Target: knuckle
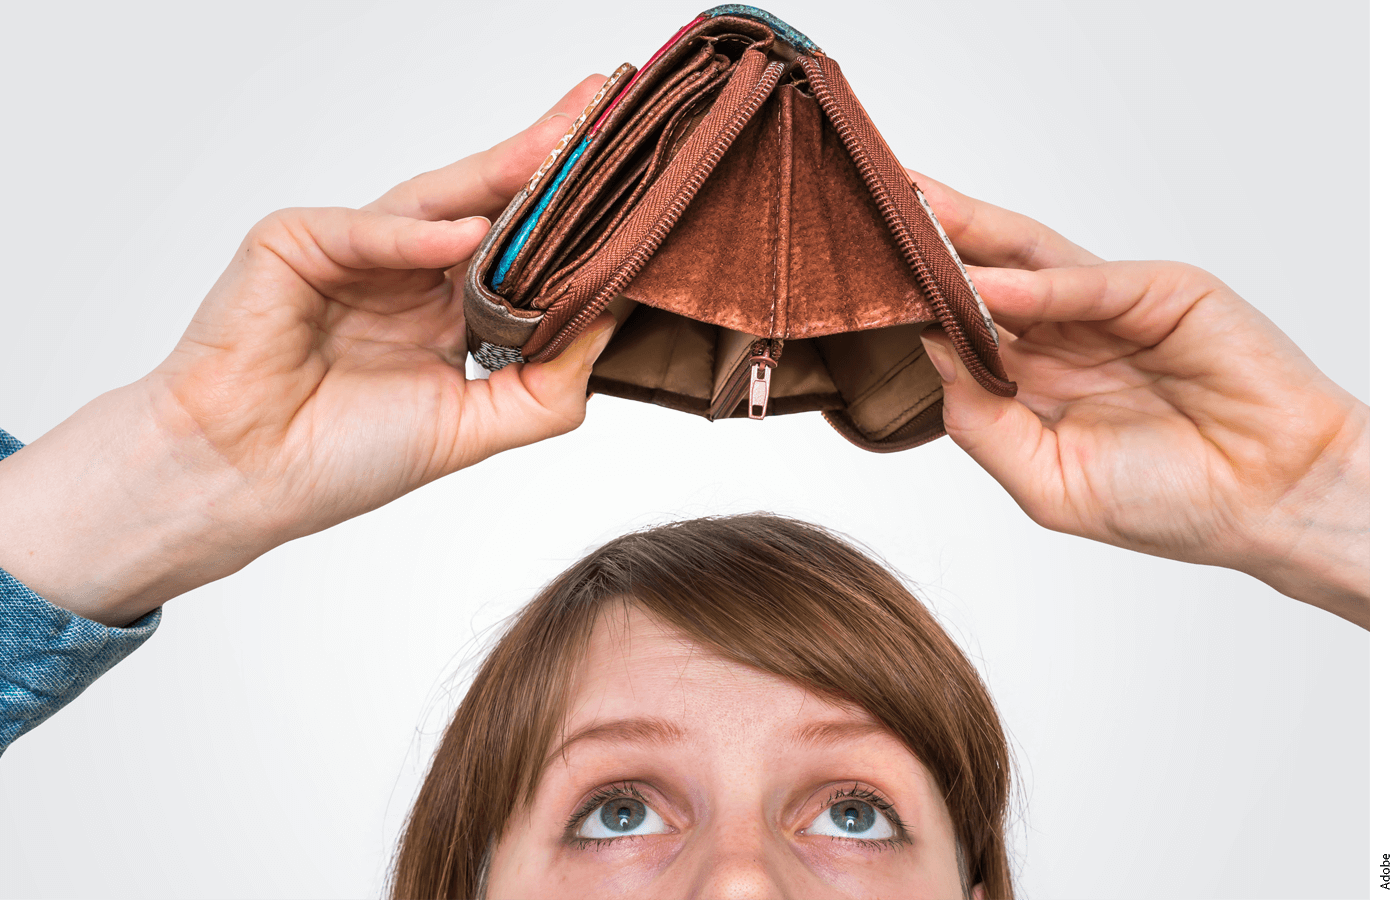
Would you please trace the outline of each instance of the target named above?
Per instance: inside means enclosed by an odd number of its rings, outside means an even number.
[[[1159,264],[1165,274],[1169,274],[1175,283],[1177,288],[1202,293],[1216,290],[1225,287],[1224,282],[1208,270],[1192,264],[1172,261]]]
[[[306,210],[298,208],[283,208],[270,213],[254,224],[248,235],[249,242],[255,244],[264,244],[277,243],[306,228]]]
[[[283,208],[269,213],[255,224],[254,229],[258,231],[277,230],[285,228],[288,224],[297,221],[301,218],[302,210],[295,208]]]

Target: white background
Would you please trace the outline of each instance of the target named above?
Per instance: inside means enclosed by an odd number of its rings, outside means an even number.
[[[988,680],[1014,744],[1022,783],[1012,835],[1022,897],[1361,897],[1373,879],[1367,844],[1367,634],[1237,574],[1145,557],[1038,529],[950,440],[886,457],[850,447],[816,415],[718,423],[602,396],[578,433],[490,460],[355,521],[276,550],[235,575],[169,604],[156,637],[0,759],[0,894],[12,897],[369,897],[380,892],[390,852],[432,749],[489,629],[587,548],[640,525],[674,517],[769,508],[830,525],[872,546],[921,590]],[[400,180],[485,146],[527,125],[584,75],[644,59],[701,8],[694,3],[347,5],[7,10],[0,78],[3,107],[0,427],[30,442],[96,394],[139,378],[165,355],[250,224],[278,206],[363,204]],[[833,55],[902,161],[968,193],[1040,218],[1104,257],[1184,259],[1214,271],[1277,322],[1328,374],[1357,396],[1367,398],[1367,49],[1365,5],[1171,4],[787,3],[771,7]]]

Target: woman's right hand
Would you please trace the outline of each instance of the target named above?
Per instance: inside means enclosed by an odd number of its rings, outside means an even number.
[[[969,274],[1001,329],[1001,355],[1020,392],[1016,398],[996,398],[967,374],[942,331],[926,330],[925,345],[945,381],[944,418],[950,437],[998,480],[1033,520],[1049,528],[1164,557],[1234,568],[1366,628],[1369,622],[1369,408],[1326,377],[1274,324],[1218,279],[1203,270],[1172,262],[1106,262],[1027,217],[970,198],[911,172],[969,267]]]
[[[364,209],[283,210],[257,223],[203,303],[172,354],[143,380],[102,396],[0,465],[0,565],[47,600],[108,625],[126,624],[178,593],[231,573],[275,545],[354,517],[492,454],[569,431],[582,423],[590,366],[607,341],[611,319],[606,317],[549,364],[512,365],[483,380],[466,380],[460,274],[448,271],[470,257],[496,216],[544,158],[603,80],[596,75],[580,84],[532,127],[489,150],[403,183]]]

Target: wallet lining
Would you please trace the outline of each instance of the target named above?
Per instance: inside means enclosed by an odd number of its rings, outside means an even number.
[[[771,370],[770,415],[813,410],[841,410],[865,440],[885,441],[920,419],[942,400],[942,387],[918,340],[919,325],[881,329],[856,335],[840,335],[784,342],[776,367]],[[595,366],[589,389],[715,418],[748,416],[742,398],[729,409],[713,409],[722,386],[748,366],[751,348],[761,337],[709,324],[646,305],[638,305],[622,320],[615,335]],[[876,359],[895,360],[880,371],[849,366],[832,368],[829,360]],[[867,345],[855,356],[852,338]],[[884,350],[870,349],[878,343]]]

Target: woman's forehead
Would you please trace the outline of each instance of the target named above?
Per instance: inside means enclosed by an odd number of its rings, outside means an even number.
[[[568,709],[544,764],[545,785],[595,780],[624,771],[665,772],[716,788],[733,781],[755,791],[767,784],[850,781],[873,785],[900,798],[904,810],[932,823],[951,841],[951,824],[938,781],[905,744],[865,710],[804,688],[791,681],[723,657],[654,617],[637,603],[617,603],[601,614],[592,632]]]
[[[872,734],[885,730],[863,709],[811,691],[780,677],[725,658],[657,619],[638,605],[617,603],[600,615],[579,670],[563,731],[567,735],[596,722],[647,718],[662,720],[686,730],[714,727],[765,729],[779,722],[789,729],[827,726],[825,733]]]

